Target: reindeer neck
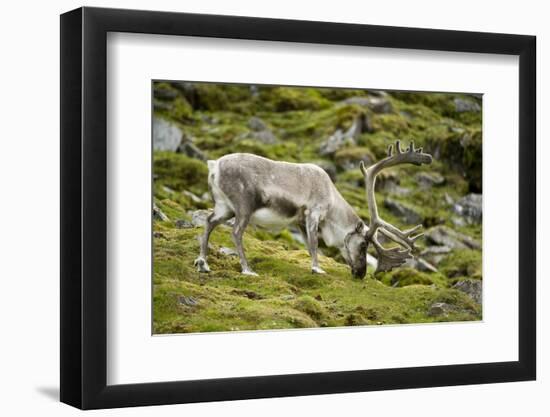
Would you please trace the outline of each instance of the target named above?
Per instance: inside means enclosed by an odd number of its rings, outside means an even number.
[[[330,208],[321,227],[321,233],[324,241],[327,246],[342,248],[344,244],[345,239],[348,234],[354,231],[358,223],[362,221],[360,217],[355,212],[351,206],[340,196]]]

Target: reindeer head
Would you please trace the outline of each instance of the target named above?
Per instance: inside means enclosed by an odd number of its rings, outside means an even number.
[[[378,212],[375,197],[375,188],[376,176],[384,169],[389,167],[407,163],[416,165],[429,164],[433,161],[431,155],[422,152],[422,148],[415,149],[412,141],[406,151],[402,150],[399,141],[395,142],[395,154],[391,144],[388,150],[388,156],[366,169],[361,161],[360,168],[365,177],[366,193],[370,216],[370,224],[362,234],[364,240],[365,256],[366,263],[366,248],[368,243],[372,243],[378,255],[378,266],[376,272],[383,271],[388,271],[403,264],[407,259],[412,257],[411,252],[416,249],[414,245],[416,240],[421,237],[424,233],[416,233],[423,225],[418,225],[410,229],[402,231],[380,218]],[[385,248],[378,241],[378,232],[390,240],[396,242],[399,246],[391,248]],[[356,276],[353,266],[352,271]],[[364,269],[361,278],[365,274]]]

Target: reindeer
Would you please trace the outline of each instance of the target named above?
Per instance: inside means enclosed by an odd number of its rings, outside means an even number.
[[[376,272],[390,270],[403,264],[411,256],[416,240],[424,234],[417,232],[422,225],[403,231],[380,218],[375,199],[375,184],[377,175],[386,168],[402,164],[413,164],[418,166],[431,163],[432,157],[420,148],[416,150],[412,141],[407,150],[402,150],[398,140],[393,151],[393,145],[389,146],[387,157],[367,168],[360,162],[360,168],[365,178],[365,187],[371,223],[367,226],[340,194],[325,171],[316,165],[307,163],[292,163],[275,161],[255,155],[240,153],[226,155],[214,161],[208,161],[208,183],[215,204],[213,213],[209,215],[200,244],[200,254],[194,263],[199,272],[210,272],[207,261],[209,236],[216,226],[234,217],[232,237],[238,253],[243,275],[257,275],[250,267],[245,255],[242,241],[243,233],[249,224],[274,230],[279,230],[293,224],[300,229],[311,257],[311,273],[324,274],[317,257],[318,239],[320,235],[327,246],[337,247],[350,268],[354,277],[363,278],[366,272],[366,255],[368,244],[372,243],[378,255],[378,264]],[[386,248],[378,241],[378,232],[400,246]]]

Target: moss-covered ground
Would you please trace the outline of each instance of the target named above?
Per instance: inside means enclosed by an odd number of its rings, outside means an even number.
[[[354,279],[336,251],[322,247],[321,264],[327,275],[312,275],[307,250],[286,231],[275,234],[249,227],[244,238],[246,253],[258,277],[240,275],[238,257],[219,253],[221,247],[233,247],[228,226],[219,226],[210,238],[209,274],[199,274],[192,264],[199,251],[198,239],[203,227],[178,228],[177,220],[191,220],[191,211],[212,208],[210,200],[193,198],[188,192],[200,197],[208,191],[206,163],[177,152],[154,152],[154,201],[169,220],[154,220],[153,333],[171,333],[409,323],[480,320],[483,309],[466,294],[450,287],[460,279],[482,279],[481,251],[473,249],[452,250],[437,266],[439,272],[423,272],[410,268],[401,268],[374,276],[371,269],[364,280]],[[393,93],[383,96],[391,105],[391,112],[378,113],[367,107],[344,102],[349,97],[374,97],[376,93],[362,90],[228,86],[197,84],[184,88],[182,83],[157,82],[154,87],[167,93],[155,98],[155,115],[177,125],[210,160],[231,152],[248,152],[279,160],[333,164],[336,174],[336,187],[368,224],[368,213],[360,170],[342,166],[342,161],[366,158],[377,160],[385,156],[388,145],[397,139],[413,141],[436,157],[429,168],[402,167],[384,174],[408,192],[395,194],[385,187],[377,191],[378,206],[382,217],[401,228],[411,227],[384,206],[386,196],[410,207],[420,215],[425,229],[441,224],[481,241],[481,224],[457,223],[450,204],[470,192],[481,192],[481,112],[456,112],[453,100],[457,98],[474,101],[478,99],[459,94]],[[334,155],[321,156],[318,148],[336,129],[347,130],[360,115],[366,115],[371,126]],[[260,118],[278,140],[268,145],[257,139],[248,124],[252,116]],[[415,175],[421,171],[440,174],[444,181],[427,189],[419,184]],[[452,308],[444,314],[432,315],[429,308],[435,303],[446,303]],[[421,239],[419,246],[423,248],[428,244]]]

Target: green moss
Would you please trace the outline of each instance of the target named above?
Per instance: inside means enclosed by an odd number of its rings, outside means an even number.
[[[352,146],[343,148],[335,153],[334,159],[338,165],[347,161],[353,162],[357,162],[363,160],[375,161],[375,157],[369,148],[365,147],[357,146]]]
[[[469,249],[453,250],[442,262],[440,266],[441,272],[449,278],[463,277],[477,279],[482,279],[482,259],[480,251]]]
[[[172,189],[179,191],[188,190],[200,194],[204,193],[208,189],[207,184],[207,178],[208,170],[206,164],[200,160],[193,159],[181,154],[170,152],[154,152],[154,166],[153,168],[157,183],[165,185]]]
[[[319,110],[330,106],[331,102],[322,96],[317,89],[307,88],[271,87],[262,87],[260,91],[260,99],[262,103],[261,107],[268,111],[273,111],[282,112],[300,110]]]
[[[377,277],[380,281],[387,285],[394,287],[404,287],[412,285],[435,285],[439,287],[446,287],[447,283],[445,277],[438,273],[426,273],[410,268],[398,268],[400,269],[395,269],[389,272],[379,273]]]

